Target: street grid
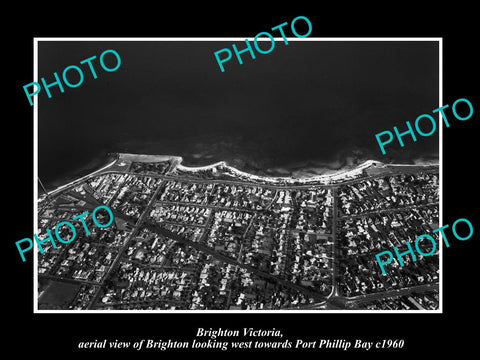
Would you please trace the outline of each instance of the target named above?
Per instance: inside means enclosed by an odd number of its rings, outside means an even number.
[[[342,280],[339,270],[341,260],[340,245],[337,229],[341,221],[413,209],[438,207],[438,201],[427,204],[415,204],[398,208],[386,209],[347,215],[340,212],[339,205],[338,189],[342,186],[354,184],[371,179],[386,177],[385,173],[365,176],[338,184],[300,185],[273,185],[230,180],[201,179],[169,174],[139,174],[135,172],[108,171],[108,169],[95,177],[119,174],[128,177],[119,182],[116,189],[107,201],[103,203],[87,192],[82,194],[74,189],[89,181],[89,178],[65,188],[43,202],[39,208],[40,220],[47,209],[55,206],[54,201],[64,195],[75,198],[83,206],[59,206],[55,208],[67,211],[76,212],[94,208],[99,205],[112,205],[124,186],[128,186],[127,182],[137,178],[151,178],[157,181],[155,188],[148,195],[147,205],[142,209],[139,217],[129,216],[115,208],[111,208],[117,221],[124,220],[123,228],[130,227],[130,234],[121,246],[109,246],[109,250],[114,251],[115,257],[100,281],[96,281],[53,275],[53,271],[38,275],[39,279],[56,281],[93,286],[94,291],[86,309],[100,309],[108,306],[100,302],[106,283],[118,269],[120,264],[125,260],[125,253],[141,230],[144,229],[194,249],[220,262],[234,266],[269,282],[302,294],[313,302],[292,307],[298,309],[328,309],[329,307],[352,308],[372,300],[385,299],[415,293],[424,293],[430,291],[438,291],[439,285],[438,281],[430,283],[368,294],[347,297],[339,291],[339,284]],[[323,189],[332,191],[333,199],[330,230],[326,234],[331,236],[332,241],[331,268],[321,270],[331,275],[330,294],[324,294],[309,286],[303,286],[297,282],[290,281],[283,276],[277,276],[241,261],[242,257],[246,250],[242,241],[237,257],[232,257],[220,252],[205,244],[215,213],[224,211],[248,213],[252,215],[243,234],[244,239],[261,214],[270,214],[280,191],[308,190],[309,189]],[[259,209],[237,208],[231,206],[213,205],[207,203],[199,203],[159,200],[159,196],[164,190],[166,181],[181,182],[191,184],[213,184],[213,186],[228,186],[251,187],[274,191],[273,199]],[[174,221],[155,222],[148,216],[155,205],[165,206],[170,205],[209,209],[211,210],[204,224],[179,223]],[[165,225],[183,226],[201,229],[201,235],[198,242],[168,229]],[[132,304],[155,304],[155,301],[140,301],[120,302],[116,305]],[[57,261],[52,265],[52,270],[57,269],[63,258],[59,255]],[[61,251],[67,252],[75,243],[63,245]],[[63,219],[56,217],[52,217],[48,219],[52,224]],[[438,169],[430,169],[426,172],[438,173]],[[103,245],[95,242],[94,247]],[[213,192],[213,187],[206,198]]]

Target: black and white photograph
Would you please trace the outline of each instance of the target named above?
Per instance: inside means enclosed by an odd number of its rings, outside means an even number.
[[[436,129],[436,122],[414,122],[418,115],[440,108],[440,39],[333,40],[317,38],[253,42],[260,48],[275,48],[270,54],[239,52],[246,40],[209,41],[141,40],[134,41],[48,40],[37,39],[39,73],[50,74],[90,57],[91,72],[86,64],[63,72],[63,83],[82,83],[73,89],[49,84],[51,97],[38,95],[38,235],[43,253],[38,254],[38,310],[264,310],[439,310],[441,277],[438,241],[419,241],[417,253],[402,255],[393,261],[388,255],[408,250],[406,243],[439,227],[439,132],[427,137],[421,135]],[[232,42],[244,64],[225,62],[222,74],[212,53],[220,49],[232,49]],[[377,141],[375,134],[394,127],[407,132],[406,118],[419,129],[399,136],[388,144],[388,132]],[[95,225],[97,216],[112,224],[105,227]],[[111,209],[94,212],[99,205]],[[377,261],[376,253],[387,253]]]

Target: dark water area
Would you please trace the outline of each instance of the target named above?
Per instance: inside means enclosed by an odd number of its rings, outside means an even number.
[[[242,170],[262,175],[287,175],[307,169],[337,169],[371,159],[391,163],[412,163],[416,161],[438,159],[439,131],[429,137],[418,137],[417,142],[405,137],[405,148],[393,143],[387,146],[387,155],[382,155],[375,139],[376,133],[398,126],[400,131],[406,130],[405,120],[413,124],[419,114],[430,113],[438,107],[438,44],[434,42],[346,42],[320,41],[277,43],[274,52],[251,60],[244,55],[244,65],[233,61],[225,63],[226,73],[221,73],[213,55],[214,51],[230,46],[233,41],[171,42],[50,42],[39,43],[39,75],[52,82],[54,70],[60,75],[63,69],[93,55],[99,56],[105,49],[114,49],[121,55],[122,65],[116,72],[106,73],[96,64],[98,79],[93,79],[85,66],[85,82],[75,89],[66,88],[64,94],[52,87],[52,99],[39,95],[39,176],[49,190],[101,167],[109,161],[108,153],[121,152],[175,155],[184,157],[184,165],[198,166],[224,161]]]

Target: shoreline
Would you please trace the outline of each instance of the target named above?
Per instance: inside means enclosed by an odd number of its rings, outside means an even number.
[[[350,156],[342,160],[337,160],[329,162],[313,161],[308,160],[296,163],[290,163],[284,166],[274,166],[262,168],[255,164],[250,164],[240,161],[240,164],[235,164],[234,160],[232,165],[229,161],[221,160],[213,161],[207,164],[196,164],[191,162],[187,165],[184,158],[181,162],[180,168],[188,171],[201,170],[205,170],[219,165],[223,165],[230,168],[234,168],[240,172],[249,174],[254,176],[270,178],[285,178],[306,179],[326,175],[333,175],[350,170],[354,170],[369,161],[388,166],[439,166],[440,161],[438,157],[425,157],[419,158],[405,162],[388,163],[381,160],[366,157],[356,158]]]
[[[121,153],[115,153],[115,159],[102,167],[81,177],[48,191],[48,195],[54,194],[72,185],[96,174],[106,171],[115,164],[125,162],[153,162],[172,161],[172,173],[177,170],[194,173],[200,171],[217,171],[218,169],[230,172],[231,176],[236,176],[249,179],[253,181],[291,183],[304,183],[306,184],[316,182],[327,184],[354,179],[363,173],[363,171],[373,167],[376,169],[388,169],[388,167],[432,167],[439,166],[439,162],[431,160],[427,161],[417,160],[412,163],[406,164],[401,164],[397,163],[387,164],[377,160],[366,160],[359,164],[344,166],[338,169],[332,169],[325,167],[315,168],[319,171],[326,171],[326,173],[316,174],[309,174],[302,176],[269,176],[253,174],[236,168],[223,161],[217,162],[202,166],[190,166],[182,165],[183,160],[182,156],[145,154]],[[47,197],[43,194],[39,196],[38,201],[42,201]]]

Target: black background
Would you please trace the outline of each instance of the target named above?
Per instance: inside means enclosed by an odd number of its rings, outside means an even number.
[[[321,338],[374,341],[385,339],[405,339],[406,346],[398,355],[439,356],[447,351],[465,354],[476,349],[475,337],[478,302],[475,293],[478,287],[476,260],[478,247],[477,178],[476,124],[479,112],[478,87],[478,64],[475,10],[473,6],[456,2],[425,9],[403,1],[378,7],[358,1],[354,7],[345,2],[337,6],[297,7],[287,3],[266,6],[267,11],[260,11],[258,2],[254,7],[243,3],[224,3],[214,6],[203,5],[196,9],[185,3],[177,10],[158,3],[117,3],[100,8],[98,4],[83,4],[53,6],[26,5],[21,9],[14,5],[4,12],[2,61],[4,82],[2,91],[3,119],[2,146],[4,154],[3,171],[3,263],[2,270],[3,326],[8,332],[2,337],[4,350],[24,351],[28,348],[35,352],[32,356],[59,358],[80,350],[76,348],[79,341],[114,339],[134,342],[143,338],[191,340],[198,328],[280,328],[286,337],[315,340]],[[458,218],[467,218],[474,224],[474,236],[464,243],[453,239],[450,249],[444,249],[443,291],[444,313],[438,314],[274,314],[33,314],[32,256],[22,263],[15,246],[15,241],[33,234],[33,109],[26,101],[22,86],[33,81],[33,37],[98,37],[170,37],[187,36],[248,37],[300,15],[308,17],[313,27],[312,37],[444,37],[443,104],[451,104],[459,98],[468,98],[474,106],[474,116],[465,122],[453,121],[449,129],[444,129],[443,200],[444,224],[451,224]],[[140,357],[171,358],[181,352],[157,352],[136,352]],[[352,352],[314,350],[312,356],[357,356]],[[83,356],[103,356],[107,351],[83,350]],[[371,351],[362,355],[390,356],[388,352],[377,353]]]

